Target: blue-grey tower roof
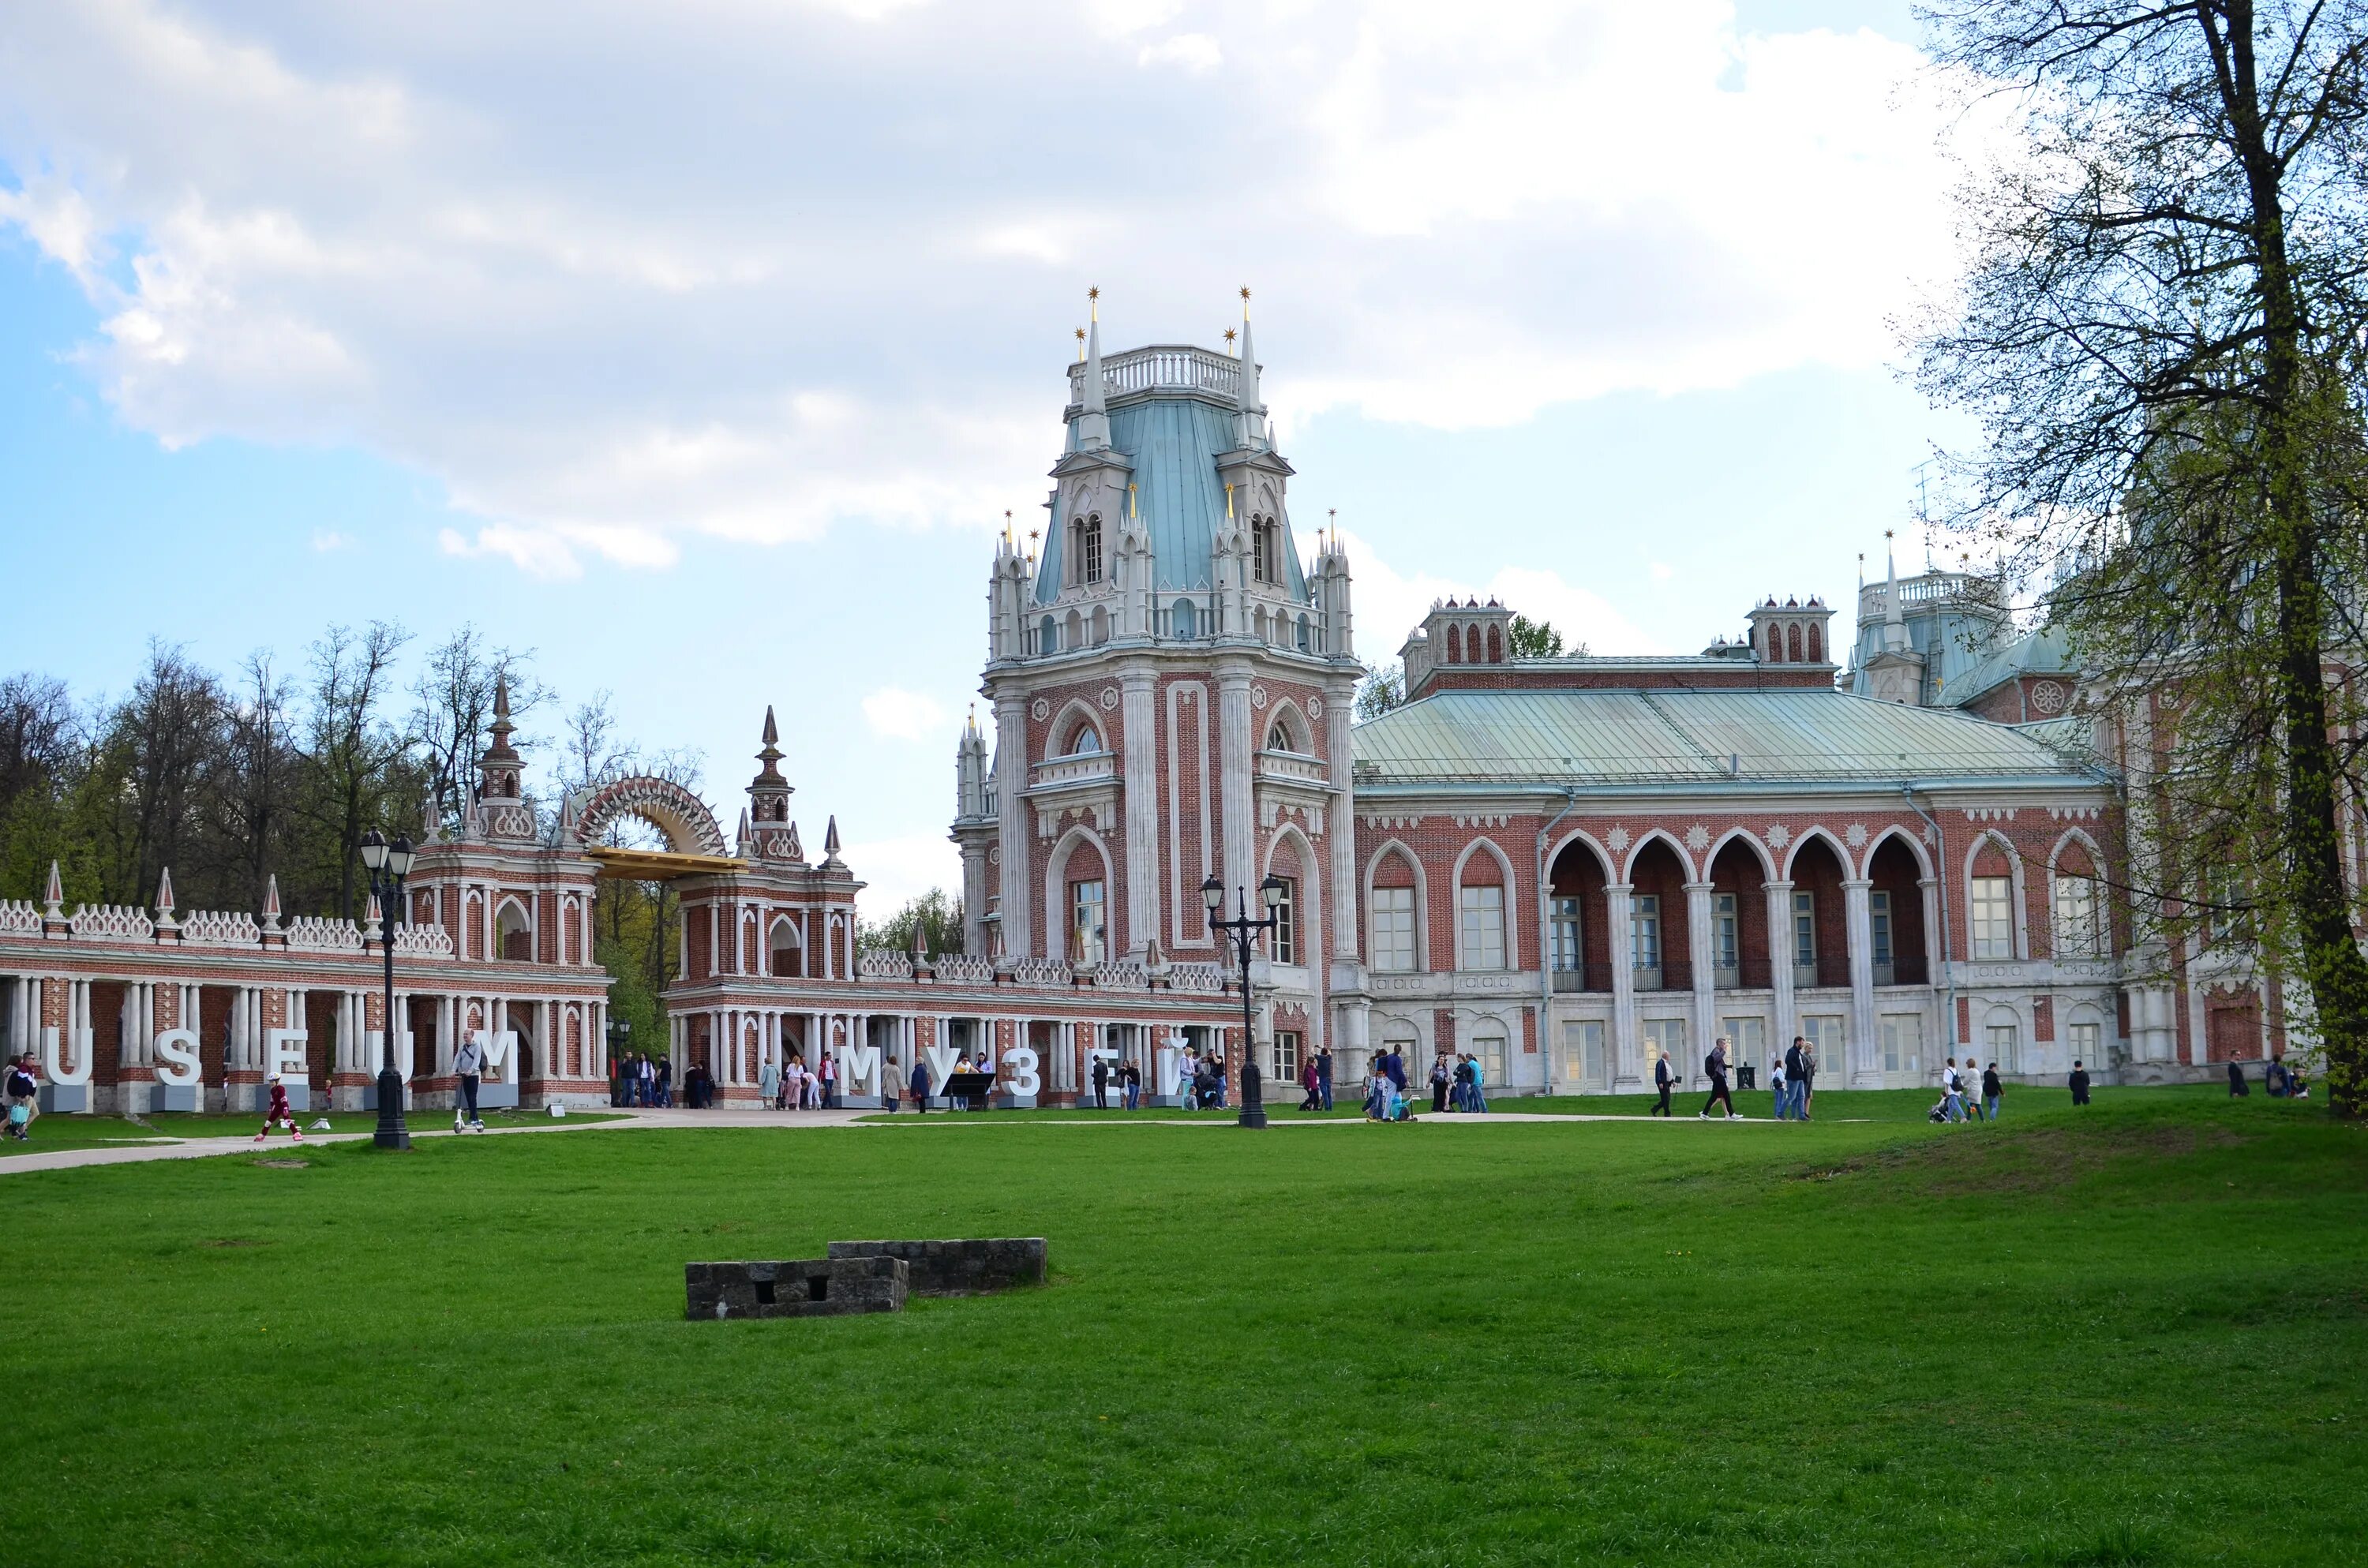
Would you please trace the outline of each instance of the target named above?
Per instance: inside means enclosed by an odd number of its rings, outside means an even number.
[[[1242,406],[1244,393],[1255,398],[1256,380],[1243,387],[1242,361],[1224,354],[1185,346],[1152,346],[1104,358],[1093,355],[1072,366],[1066,463],[1080,454],[1080,424],[1088,415],[1086,376],[1091,364],[1101,369],[1110,447],[1095,455],[1124,464],[1133,489],[1130,505],[1151,539],[1156,590],[1190,591],[1211,587],[1212,550],[1227,519],[1227,495],[1219,459],[1244,451],[1245,428],[1264,429],[1264,410]],[[1066,574],[1062,554],[1068,518],[1057,490],[1033,597],[1042,605],[1057,599]],[[1290,597],[1304,601],[1308,588],[1285,509],[1281,552]],[[1247,518],[1247,496],[1235,494],[1236,517]]]

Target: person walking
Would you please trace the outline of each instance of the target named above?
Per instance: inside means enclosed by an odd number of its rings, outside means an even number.
[[[2227,1074],[2230,1097],[2249,1097],[2249,1088],[2239,1062],[2231,1060],[2227,1064]]]
[[[655,1103],[659,1108],[670,1108],[673,1104],[674,1077],[670,1058],[661,1054],[652,1065],[652,1080]]]
[[[473,1034],[465,1038],[454,1055],[453,1063],[457,1091],[455,1105],[454,1131],[456,1134],[469,1130],[484,1131],[479,1116],[479,1097],[484,1062],[484,1049]]]
[[[1704,1066],[1712,1084],[1709,1098],[1697,1119],[1708,1119],[1711,1108],[1724,1103],[1725,1119],[1738,1119],[1733,1104],[1728,1077],[1728,1058],[1729,1043],[1725,1036],[1716,1039],[1712,1049],[1705,1058]]]
[[[1449,1063],[1447,1054],[1442,1051],[1436,1055],[1430,1071],[1429,1081],[1432,1091],[1432,1109],[1435,1114],[1443,1113],[1446,1108],[1447,1096],[1452,1085],[1453,1074]]]
[[[1384,1072],[1390,1079],[1395,1092],[1404,1094],[1407,1081],[1404,1057],[1395,1045],[1392,1043],[1384,1057]]]
[[[1675,1080],[1674,1074],[1669,1062],[1668,1051],[1664,1050],[1659,1052],[1655,1064],[1655,1081],[1658,1093],[1658,1102],[1648,1110],[1648,1115],[1672,1116],[1671,1096]]]
[[[1123,1092],[1124,1109],[1133,1111],[1140,1108],[1142,1076],[1139,1065],[1130,1059],[1121,1066],[1120,1075]]]
[[[1365,1091],[1364,1113],[1368,1120],[1387,1121],[1391,1098],[1395,1091],[1394,1083],[1388,1074],[1386,1054],[1376,1054],[1373,1059]]]
[[[1107,1059],[1098,1053],[1093,1059],[1091,1076],[1092,1089],[1096,1109],[1108,1109],[1107,1091],[1109,1074]]]
[[[926,1115],[930,1086],[930,1081],[926,1062],[917,1055],[912,1066],[908,1083],[917,1113]]]
[[[1790,1108],[1787,1066],[1783,1057],[1770,1059],[1770,1088],[1772,1092],[1774,1119],[1780,1121],[1789,1119]]]
[[[1334,1069],[1332,1052],[1327,1046],[1319,1051],[1316,1060],[1318,1084],[1320,1091],[1321,1109],[1327,1112],[1333,1109],[1334,1100],[1333,1095]]]
[[[1996,1062],[1987,1064],[1983,1076],[1981,1085],[1986,1118],[1993,1123],[1998,1119],[2002,1099],[2002,1084]]]
[[[779,1065],[768,1058],[760,1069],[759,1079],[760,1100],[768,1108],[778,1108],[782,1074]]]
[[[1475,1053],[1467,1057],[1471,1076],[1466,1103],[1467,1110],[1473,1114],[1488,1115],[1488,1108],[1485,1095],[1486,1079],[1484,1065]]]
[[[1473,1077],[1472,1060],[1468,1054],[1459,1054],[1454,1059],[1452,1074],[1450,1108],[1459,1113],[1469,1112]]]
[[[1804,1087],[1810,1047],[1804,1036],[1796,1035],[1783,1058],[1783,1077],[1788,1112],[1793,1119],[1804,1120],[1807,1119]]]
[[[1963,1096],[1963,1085],[1954,1057],[1946,1059],[1942,1075],[1943,1110],[1947,1120],[1953,1123],[1965,1119]]]
[[[1815,1081],[1820,1065],[1819,1056],[1814,1041],[1804,1039],[1800,1041],[1801,1054],[1799,1075],[1791,1085],[1794,1119],[1804,1122],[1812,1119]]]
[[[1321,1081],[1316,1059],[1312,1057],[1302,1066],[1301,1084],[1304,1090],[1304,1099],[1299,1108],[1304,1112],[1316,1111],[1321,1106]]]
[[[2067,1082],[2073,1104],[2077,1106],[2085,1106],[2090,1103],[2090,1076],[2080,1061],[2075,1060]]]

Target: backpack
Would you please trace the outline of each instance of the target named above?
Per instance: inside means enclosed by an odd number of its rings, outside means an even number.
[[[1724,1070],[1717,1054],[1714,1051],[1705,1055],[1703,1065],[1706,1075],[1716,1076]]]

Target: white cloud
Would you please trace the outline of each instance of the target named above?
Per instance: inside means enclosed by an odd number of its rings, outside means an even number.
[[[1411,0],[1092,0],[1021,8],[862,0],[699,0],[669,11],[536,1],[437,10],[432,27],[292,0],[98,0],[10,9],[0,50],[0,215],[74,274],[105,323],[80,359],[123,419],[175,445],[217,437],[359,444],[436,477],[473,521],[445,544],[563,576],[588,556],[663,568],[690,533],[778,544],[852,521],[985,528],[1039,484],[1087,283],[1103,285],[1105,344],[1212,337],[1244,280],[1258,287],[1267,393],[1283,427],[1329,406],[1444,427],[1520,421],[1544,404],[1617,390],[1714,387],[1804,362],[1865,367],[1890,352],[1886,320],[1949,266],[1936,113],[1903,89],[1918,56],[1873,32],[1742,33],[1725,0],[1528,0],[1483,8]]]
[[[1354,531],[1342,528],[1352,574],[1352,608],[1360,657],[1375,665],[1395,658],[1400,646],[1429,613],[1433,603],[1450,597],[1496,600],[1531,619],[1551,622],[1571,646],[1585,642],[1597,654],[1657,653],[1673,651],[1632,623],[1600,595],[1567,582],[1554,569],[1502,567],[1485,581],[1424,574],[1404,576],[1365,546]]]
[[[315,530],[312,536],[312,547],[316,552],[326,553],[352,548],[355,542],[350,536],[336,530],[324,528]]]
[[[947,733],[947,711],[939,702],[924,695],[894,687],[883,687],[864,696],[861,704],[866,722],[875,733],[896,740],[921,741]]]
[[[1217,40],[1206,34],[1185,33],[1172,36],[1156,44],[1144,46],[1138,51],[1138,64],[1142,66],[1172,65],[1192,74],[1206,73],[1223,65],[1224,56]]]

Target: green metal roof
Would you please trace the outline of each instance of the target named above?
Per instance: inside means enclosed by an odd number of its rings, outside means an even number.
[[[1988,654],[1970,668],[1943,681],[1940,699],[1959,706],[1971,702],[2002,684],[2024,675],[2060,675],[2075,670],[2067,638],[2060,629],[2048,628],[2027,635]]]
[[[1485,691],[1450,689],[1401,707],[1353,731],[1359,788],[1448,783],[1525,783],[1634,786],[1713,782],[1891,784],[1918,779],[2094,781],[2095,777],[2038,737],[1953,710],[1915,708],[1825,691],[1679,690]]]
[[[1235,415],[1201,398],[1161,395],[1111,409],[1108,415],[1112,449],[1130,460],[1137,493],[1133,500],[1152,539],[1156,588],[1166,592],[1210,587],[1212,552],[1218,532],[1226,525],[1226,496],[1215,459],[1235,448]],[[1037,580],[1035,602],[1048,605],[1058,599],[1065,575],[1062,558],[1066,521],[1058,494]],[[1286,518],[1280,550],[1291,597],[1304,604],[1308,598],[1303,568]]]

